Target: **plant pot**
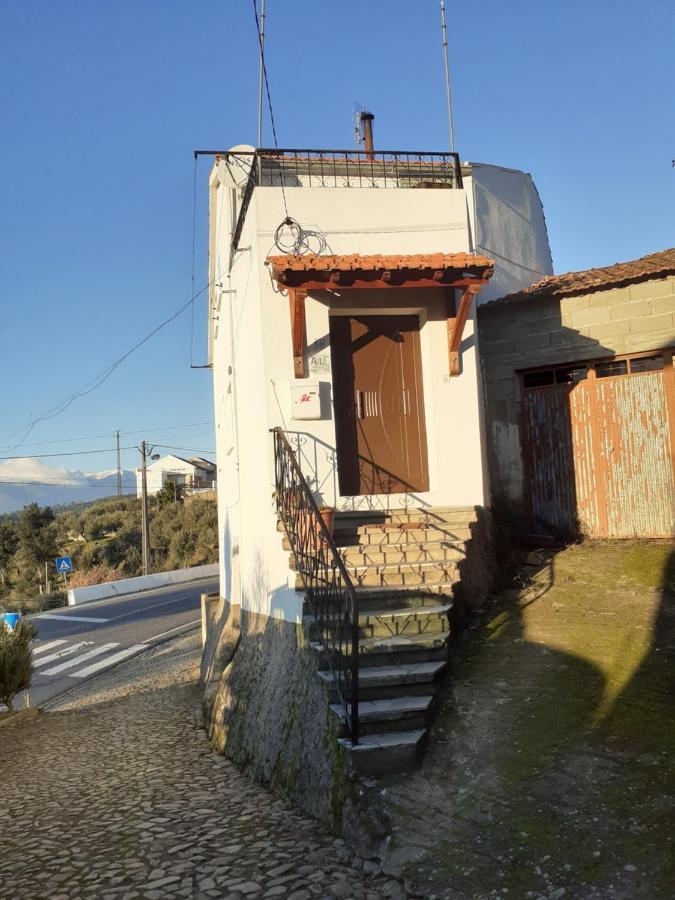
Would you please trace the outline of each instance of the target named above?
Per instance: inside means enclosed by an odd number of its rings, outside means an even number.
[[[332,538],[334,529],[334,524],[336,509],[332,507],[322,507],[319,511],[321,517],[327,530]]]

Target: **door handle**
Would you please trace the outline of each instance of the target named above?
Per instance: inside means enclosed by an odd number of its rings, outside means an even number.
[[[363,392],[359,390],[355,390],[355,396],[356,416],[359,420],[364,418],[363,411]]]

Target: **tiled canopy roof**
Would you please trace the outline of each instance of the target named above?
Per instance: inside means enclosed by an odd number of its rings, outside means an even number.
[[[343,286],[360,286],[369,283],[392,286],[413,282],[427,284],[447,285],[463,277],[485,279],[491,276],[495,262],[488,257],[466,253],[430,253],[405,255],[280,255],[267,257],[274,277],[282,285],[299,287],[306,283],[339,284]]]
[[[499,303],[521,300],[535,300],[541,297],[570,296],[623,286],[628,284],[675,274],[675,247],[631,261],[620,263],[605,267],[549,276],[522,290],[492,302]]]

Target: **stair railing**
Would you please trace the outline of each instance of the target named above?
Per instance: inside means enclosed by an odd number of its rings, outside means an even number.
[[[295,560],[295,566],[301,578],[320,641],[333,676],[335,688],[344,711],[352,744],[357,744],[359,739],[358,697],[359,685],[359,618],[358,597],[335,542],[325,523],[291,446],[283,430],[277,426],[273,430],[275,463],[276,508]]]

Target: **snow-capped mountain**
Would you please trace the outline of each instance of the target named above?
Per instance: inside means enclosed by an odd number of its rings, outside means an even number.
[[[50,466],[34,459],[16,459],[0,463],[0,514],[16,510],[31,502],[37,502],[40,506],[62,504],[79,501],[91,501],[116,494],[117,479],[116,470],[96,472],[85,472]],[[136,479],[134,470],[122,470],[122,483],[124,493],[135,493]]]

